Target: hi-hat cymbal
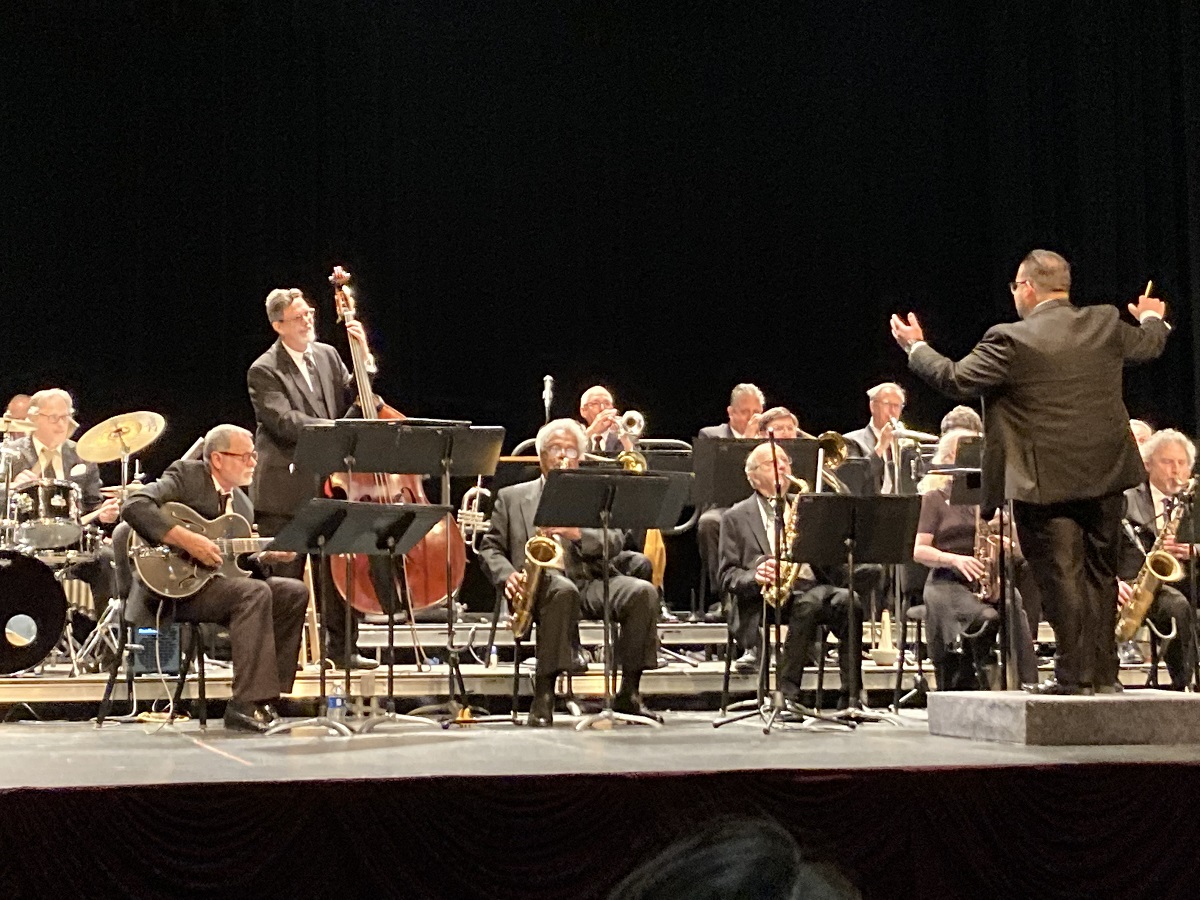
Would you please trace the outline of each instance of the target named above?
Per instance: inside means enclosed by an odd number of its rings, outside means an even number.
[[[114,416],[92,427],[79,439],[76,449],[80,457],[88,462],[103,463],[119,460],[123,454],[134,454],[147,446],[160,436],[165,427],[165,417],[153,412],[140,411]]]
[[[27,419],[16,419],[5,416],[0,418],[0,434],[15,433],[28,433],[36,430],[36,425]]]

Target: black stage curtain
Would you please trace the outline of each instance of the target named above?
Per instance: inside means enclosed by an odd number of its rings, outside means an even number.
[[[0,884],[9,900],[49,897],[328,897],[601,898],[627,873],[723,816],[775,821],[794,836],[809,858],[831,862],[869,897],[1061,897],[1188,898],[1196,896],[1195,845],[1200,785],[1192,766],[1143,763],[1124,765],[1069,765],[1040,768],[904,769],[819,773],[756,771],[686,775],[573,776],[222,784],[100,790],[11,791],[0,793]],[[701,884],[678,896],[708,897]]]
[[[1077,301],[1126,303],[1153,277],[1178,326],[1164,362],[1129,377],[1129,409],[1159,424],[1196,428],[1197,322],[1191,303],[1200,293],[1200,12],[1192,0],[1102,0],[1078,4],[824,1],[794,4],[360,2],[8,0],[0,11],[5,39],[0,135],[5,360],[0,389],[10,393],[59,383],[77,392],[85,425],[132,407],[163,411],[172,429],[145,457],[154,474],[217,420],[251,421],[243,373],[273,337],[261,309],[269,288],[300,285],[321,305],[320,334],[342,346],[324,279],[334,262],[351,269],[381,363],[380,391],[402,411],[508,425],[513,444],[540,425],[542,375],[558,376],[557,414],[574,413],[580,391],[598,380],[614,387],[619,407],[644,410],[652,434],[685,437],[723,418],[729,386],[750,379],[797,412],[808,430],[858,428],[867,417],[864,388],[889,377],[915,386],[885,328],[889,312],[916,309],[939,348],[961,354],[993,323],[1014,316],[1005,283],[1030,247],[1057,248],[1074,262]],[[950,402],[917,387],[907,420],[931,430]]]

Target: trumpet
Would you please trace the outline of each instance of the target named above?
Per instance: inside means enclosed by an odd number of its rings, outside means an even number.
[[[482,476],[478,476],[476,485],[465,492],[462,498],[457,516],[457,524],[465,542],[477,553],[479,537],[490,529],[491,523],[482,510],[483,502],[491,497],[491,491],[482,486]]]
[[[616,423],[616,432],[619,437],[629,436],[635,438],[639,438],[645,430],[645,418],[641,412],[634,410],[629,410],[621,414]]]

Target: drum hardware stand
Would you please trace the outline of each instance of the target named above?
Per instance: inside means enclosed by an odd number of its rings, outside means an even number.
[[[781,674],[781,615],[769,616],[770,608],[766,594],[763,590],[761,601],[760,642],[760,665],[756,698],[730,704],[727,709],[736,713],[713,720],[714,728],[756,716],[760,716],[764,735],[770,735],[775,724],[796,724],[805,729],[832,726],[853,730],[857,723],[840,721],[817,710],[786,699],[779,685]],[[777,459],[777,445],[773,433],[769,433],[775,477],[775,497],[773,522],[775,575],[774,580],[775,597],[779,597],[781,588],[786,497],[778,472]],[[818,449],[817,470],[819,474],[822,464],[821,451]],[[774,687],[770,686],[772,661],[774,660]],[[776,609],[782,613],[782,600]],[[774,656],[769,652],[773,646]]]

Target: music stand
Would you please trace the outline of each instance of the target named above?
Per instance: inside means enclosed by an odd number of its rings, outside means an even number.
[[[850,655],[849,685],[842,686],[848,695],[848,708],[833,715],[836,720],[863,722],[891,721],[885,716],[862,709],[860,676],[862,652],[862,624],[854,589],[855,565],[861,563],[896,565],[911,561],[920,508],[920,497],[889,495],[860,497],[834,494],[802,494],[797,497],[797,537],[791,551],[793,560],[816,566],[831,566],[846,563],[850,601],[847,608],[848,632],[846,646],[838,649]]]
[[[600,528],[602,532],[602,572],[605,661],[605,705],[601,712],[585,717],[576,726],[576,730],[583,730],[603,721],[610,723],[617,721],[661,727],[661,723],[649,717],[616,712],[612,707],[615,692],[616,668],[613,651],[611,614],[609,529],[658,528],[667,512],[664,502],[672,480],[664,475],[618,471],[607,472],[577,470],[550,471],[534,519],[534,526]],[[676,521],[680,511],[677,507],[670,518]]]
[[[474,478],[494,475],[501,452],[506,429],[498,426],[472,426],[468,422],[454,421],[405,419],[397,430],[393,464],[407,466],[399,471],[411,474],[434,475],[439,477],[441,502],[446,508],[447,538],[451,529],[456,527],[452,516],[450,475]],[[445,703],[415,709],[413,715],[433,715],[441,713],[449,716],[448,723],[469,724],[473,718],[473,711],[461,668],[461,647],[455,644],[454,626],[456,622],[450,544],[447,539],[446,546],[447,622],[446,646],[448,671],[448,699]],[[420,456],[406,457],[407,444],[422,448]],[[428,452],[436,448],[436,461]]]

